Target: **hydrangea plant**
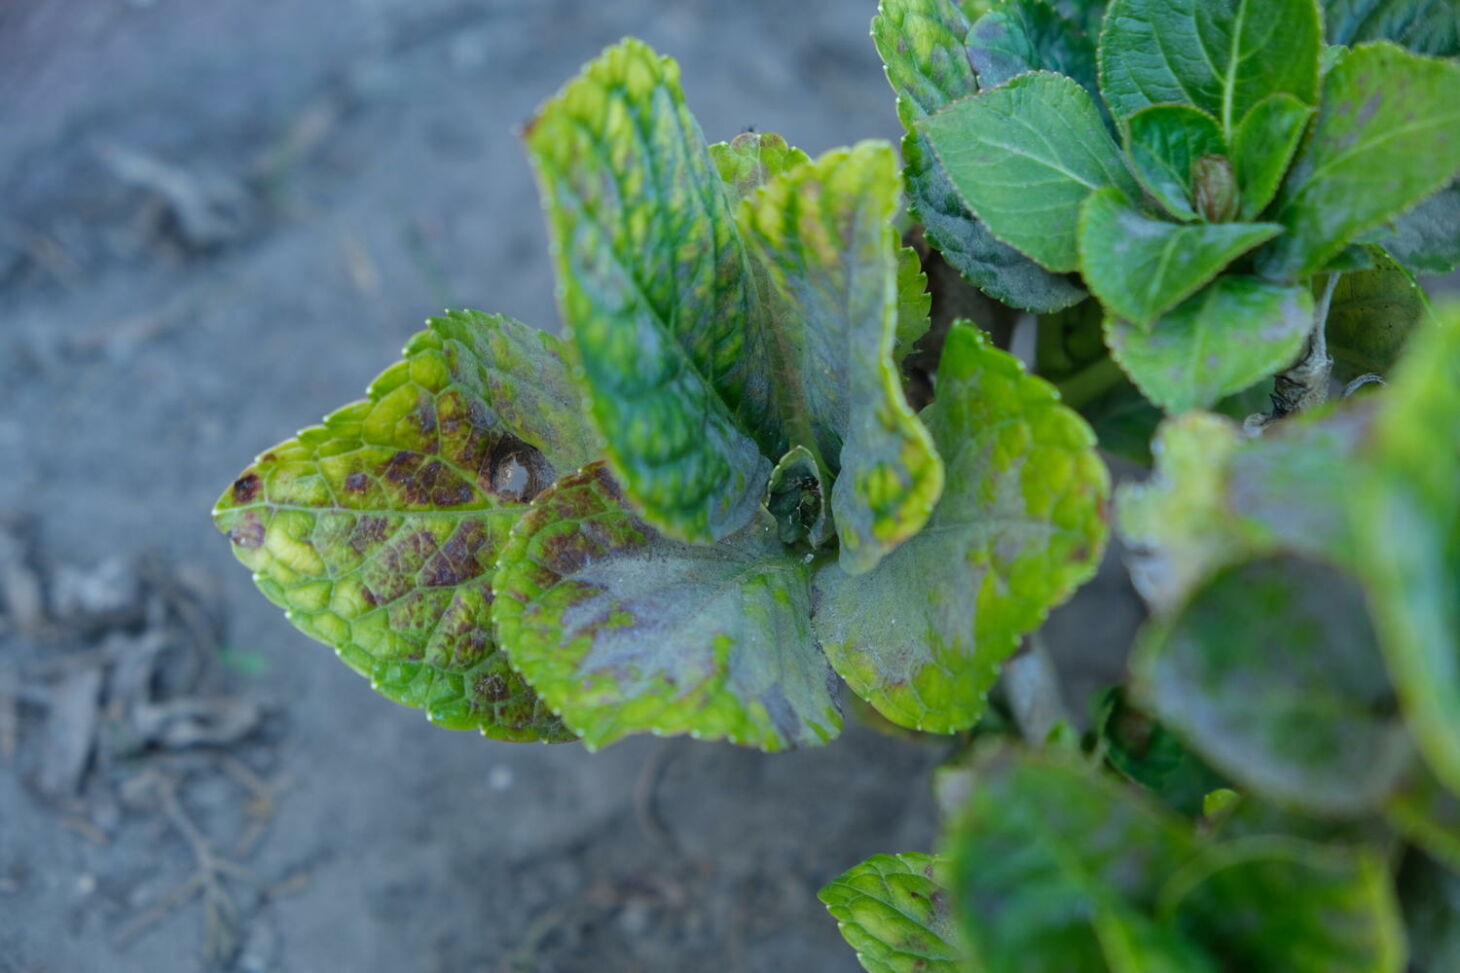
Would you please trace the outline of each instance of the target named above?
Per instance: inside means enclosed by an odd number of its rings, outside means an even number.
[[[952,741],[935,784],[949,824],[938,852],[877,856],[828,884],[821,896],[867,970],[1378,971],[1460,969],[1460,627],[1460,310],[1434,312],[1414,276],[1454,270],[1460,246],[1460,10],[1445,0],[886,0],[872,26],[907,134],[900,149],[874,140],[812,158],[771,133],[707,145],[683,99],[677,64],[632,39],[608,49],[524,128],[549,227],[564,337],[501,316],[459,310],[431,320],[362,399],[260,456],[224,493],[214,517],[265,594],[389,698],[495,739],[606,745],[632,733],[680,734],[774,751],[829,742],[843,728],[842,683],[885,723]],[[1097,569],[1113,518],[1149,616],[1133,648],[1129,679],[1097,700],[1088,730],[1064,710],[1036,631]],[[1103,450],[1155,466],[1112,494]],[[1035,333],[1026,362],[1009,351],[1007,321]]]

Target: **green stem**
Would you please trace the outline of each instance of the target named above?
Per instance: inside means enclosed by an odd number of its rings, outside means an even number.
[[[1125,381],[1127,377],[1111,357],[1104,357],[1062,382],[1056,384],[1065,404],[1074,409],[1078,410],[1095,401]]]

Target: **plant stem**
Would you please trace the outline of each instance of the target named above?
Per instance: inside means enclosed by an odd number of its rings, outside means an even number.
[[[1061,692],[1058,674],[1041,636],[1035,633],[1027,637],[1019,652],[1009,659],[1003,670],[1003,688],[1016,724],[1025,740],[1034,746],[1042,746],[1049,740],[1051,733],[1060,722],[1071,723]]]
[[[1124,373],[1113,359],[1104,357],[1057,385],[1062,399],[1068,407],[1078,410],[1095,401],[1125,380]]]
[[[1326,323],[1335,289],[1342,274],[1334,273],[1327,276],[1315,310],[1313,327],[1303,356],[1294,365],[1277,375],[1271,399],[1272,407],[1269,413],[1250,416],[1244,425],[1251,434],[1260,434],[1263,428],[1287,416],[1327,402],[1334,361],[1328,353],[1326,339]]]

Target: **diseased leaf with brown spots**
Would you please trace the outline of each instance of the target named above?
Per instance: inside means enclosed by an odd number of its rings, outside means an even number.
[[[811,632],[809,568],[779,542],[776,520],[761,508],[747,527],[714,545],[695,545],[666,538],[633,514],[603,464],[596,463],[557,482],[515,527],[494,578],[493,622],[511,662],[591,749],[633,733],[685,734],[774,750],[826,742],[842,728],[834,677]]]
[[[262,455],[220,499],[213,516],[266,596],[284,609],[296,628],[329,645],[384,696],[424,710],[434,723],[506,740],[571,740],[572,736],[510,668],[492,638],[490,573],[506,537],[532,497],[555,479],[557,462],[580,462],[593,441],[568,418],[571,384],[558,340],[503,317],[454,313],[413,337],[400,361],[372,383],[366,400],[349,405]]]

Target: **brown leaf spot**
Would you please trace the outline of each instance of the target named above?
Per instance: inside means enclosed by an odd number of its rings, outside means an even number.
[[[234,482],[232,490],[234,500],[238,503],[248,503],[255,499],[260,489],[261,481],[257,473],[249,473]]]
[[[500,703],[508,699],[512,695],[511,688],[508,681],[501,673],[485,673],[478,677],[474,685],[474,694],[480,699],[493,703]]]
[[[364,492],[367,488],[369,483],[369,479],[367,475],[361,472],[354,472],[347,476],[344,483],[345,490],[352,493],[359,493]]]
[[[247,549],[257,549],[263,545],[266,533],[265,527],[257,518],[249,517],[240,522],[230,529],[229,534],[230,541],[237,546]]]
[[[368,586],[362,586],[361,593],[363,600],[372,608],[378,606],[378,601],[374,592]]]

